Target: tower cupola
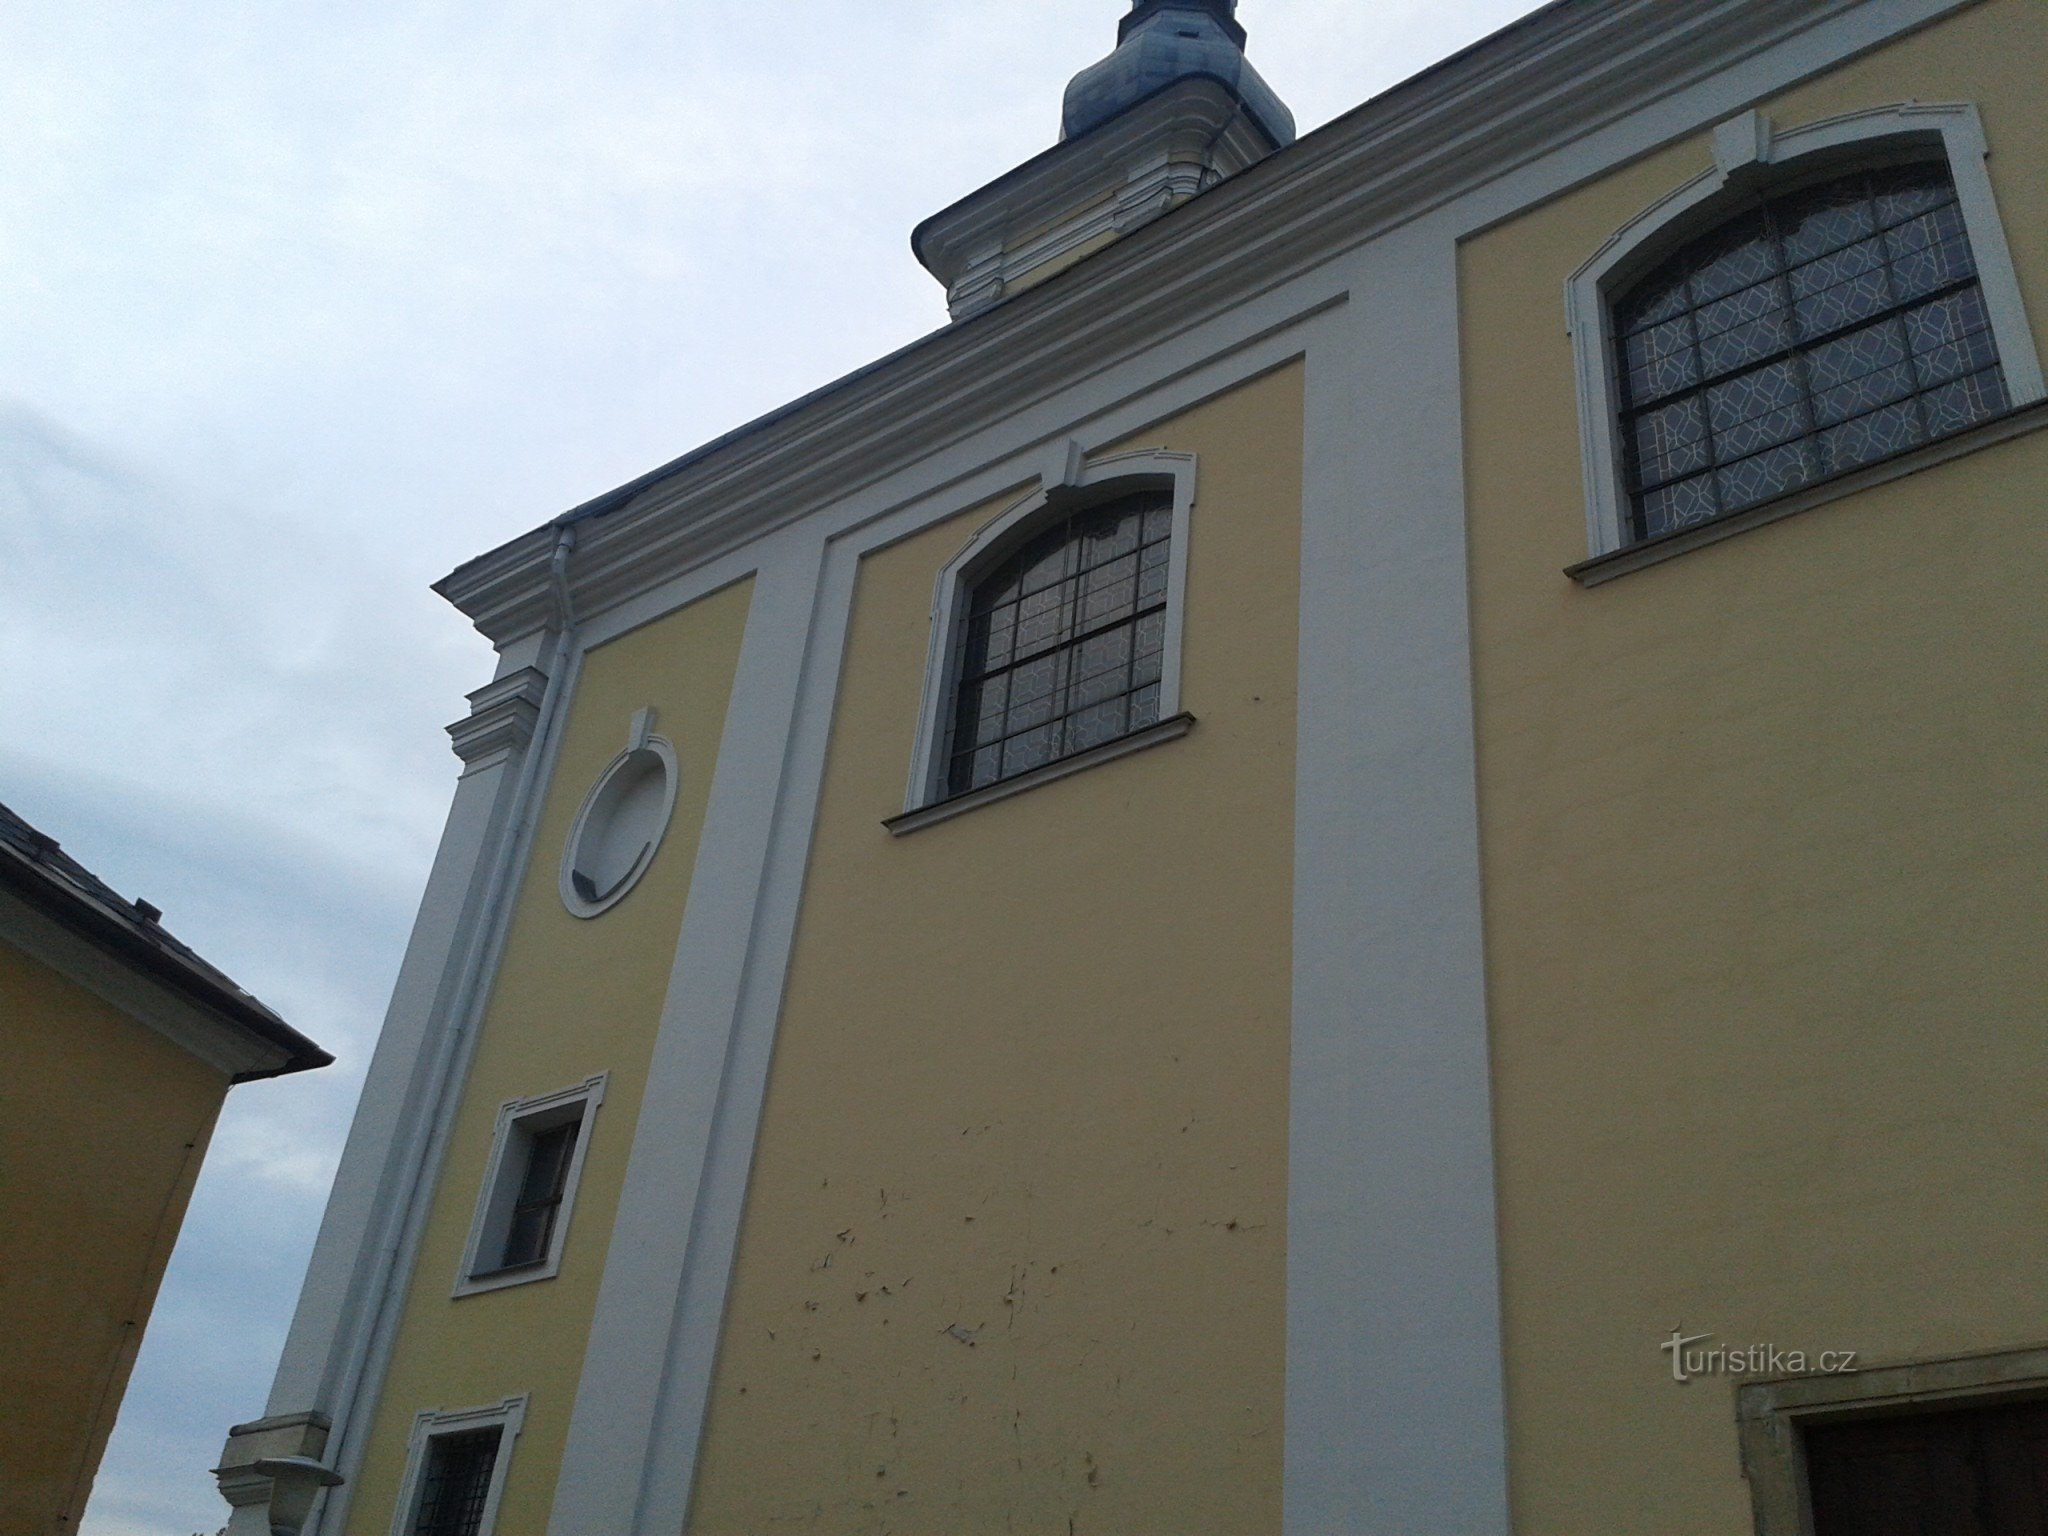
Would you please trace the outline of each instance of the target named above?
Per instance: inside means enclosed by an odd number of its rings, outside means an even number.
[[[947,287],[949,309],[957,320],[1057,274],[1288,144],[1296,138],[1293,115],[1245,57],[1246,33],[1235,17],[1236,0],[1136,0],[1120,24],[1116,50],[1072,79],[1064,96],[1060,143],[927,220],[912,235],[919,260]]]
[[[1279,147],[1292,142],[1296,133],[1293,115],[1244,55],[1247,35],[1235,18],[1236,0],[1139,0],[1120,24],[1117,48],[1111,55],[1078,74],[1066,89],[1062,138],[1075,138],[1105,123],[1178,80],[1199,77],[1212,78],[1236,95],[1244,109]]]

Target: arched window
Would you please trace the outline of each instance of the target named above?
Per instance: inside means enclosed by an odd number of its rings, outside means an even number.
[[[1697,528],[1712,538],[1812,502],[1787,496],[2044,400],[2048,392],[1990,182],[1982,122],[1971,104],[1911,102],[1862,110],[1785,129],[1756,111],[1723,122],[1713,132],[1714,167],[1660,199],[1610,236],[1565,285],[1578,386],[1590,553],[1597,558]]]
[[[945,793],[958,796],[1107,743],[1159,721],[1172,534],[1173,493],[1162,489],[1141,491],[1071,513],[1043,527],[970,588],[946,752]]]
[[[1965,428],[2008,408],[2008,395],[1967,230],[1946,162],[1929,160],[1840,175],[1759,202],[1683,247],[1618,299],[1613,322],[1622,448],[1631,542],[1689,527]]]
[[[1050,457],[1038,489],[985,523],[938,573],[923,697],[904,812],[886,823],[898,835],[1045,781],[1183,736],[1194,722],[1182,708],[1179,670],[1197,460],[1187,452],[1145,448],[1092,457],[1071,441]]]

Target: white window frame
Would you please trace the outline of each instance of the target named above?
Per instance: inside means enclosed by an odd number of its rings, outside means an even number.
[[[391,1536],[410,1536],[418,1522],[426,1468],[434,1439],[498,1426],[501,1431],[477,1536],[493,1536],[514,1443],[521,1430],[530,1394],[520,1394],[490,1405],[458,1410],[426,1409],[416,1415],[409,1438],[406,1469],[392,1517]]]
[[[1614,233],[1566,282],[1565,303],[1575,362],[1590,553],[1596,557],[1628,547],[1612,322],[1613,299],[1688,237],[1708,231],[1738,197],[1766,187],[1776,175],[1798,173],[1812,156],[1940,149],[1945,155],[1975,260],[2011,407],[2016,410],[2048,397],[2048,393],[1986,166],[1989,152],[1979,113],[1973,104],[1903,102],[1828,118],[1783,131],[1755,110],[1718,125],[1713,136],[1715,167],[1669,193]]]
[[[1192,453],[1144,449],[1090,460],[1071,442],[1058,465],[1042,476],[1040,488],[985,523],[939,573],[935,590],[923,695],[904,810],[908,814],[946,801],[946,740],[954,705],[967,612],[974,585],[1044,523],[1129,492],[1170,488],[1172,497],[1159,720],[1164,726],[1182,714],[1180,680],[1189,538],[1197,484],[1197,459]],[[1114,754],[1115,743],[986,787],[975,795],[994,797]],[[1142,744],[1154,739],[1155,726],[1121,739]]]
[[[452,1295],[463,1297],[553,1278],[559,1272],[596,1116],[603,1099],[608,1073],[600,1073],[572,1087],[537,1097],[506,1101],[497,1112],[492,1145]],[[573,1117],[580,1123],[546,1257],[541,1262],[507,1271],[476,1273],[480,1257],[503,1243],[512,1207],[525,1174],[525,1159],[515,1154],[529,1145],[531,1136]]]

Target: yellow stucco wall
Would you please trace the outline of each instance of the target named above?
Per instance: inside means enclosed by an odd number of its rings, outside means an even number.
[[[507,1534],[544,1531],[662,1004],[666,994],[748,610],[750,582],[721,591],[591,652],[585,661],[507,944],[428,1221],[348,1528],[362,1536],[389,1531],[414,1417],[422,1409],[461,1409],[531,1393],[525,1424],[510,1463],[497,1529]],[[594,1123],[560,1272],[556,1278],[453,1300],[451,1296],[486,1167],[498,1105],[577,1085],[600,1071],[611,1074]],[[641,883],[613,909],[589,922],[570,916],[557,894],[559,859],[577,810],[598,773],[626,746],[632,714],[647,704],[658,709],[657,731],[674,742],[681,774],[674,815],[665,840]]]
[[[1462,257],[1475,670],[1515,1519],[1519,1536],[1628,1531],[1735,1536],[1752,1529],[1727,1379],[1675,1385],[1656,1346],[1679,1324],[1723,1344],[1860,1350],[1869,1364],[1979,1352],[2048,1338],[2044,997],[2048,997],[2048,805],[2044,805],[2048,435],[2036,434],[1584,591],[1559,573],[1586,553],[1579,442],[1561,285],[1607,233],[1711,162],[1704,137],[1631,166],[1470,242]],[[2048,143],[2039,116],[2048,4],[1997,0],[1762,105],[1784,125],[1903,99],[1978,101],[1994,151],[1990,169],[2037,326],[2048,317]]]
[[[0,1531],[37,1536],[76,1528],[227,1085],[228,1076],[6,942],[0,942],[0,1197],[0,1515]]]
[[[998,505],[982,507],[868,558],[861,571],[809,877],[712,1399],[691,1528],[705,1536],[792,1528],[825,1532],[1256,1532],[1279,1528],[1295,670],[1302,413],[1300,368],[1291,366],[1168,422],[1131,444],[1196,452],[1200,479],[1190,541],[1183,703],[1201,721],[1190,735],[892,840],[880,822],[900,809],[919,703],[935,574]]]

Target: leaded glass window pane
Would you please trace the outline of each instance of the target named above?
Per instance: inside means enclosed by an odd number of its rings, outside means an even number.
[[[1009,559],[978,582],[970,595],[947,748],[946,793],[961,794],[1070,756],[1158,722],[1172,521],[1171,493],[1142,492],[1076,512],[1034,534]]]
[[[1954,186],[1944,164],[1922,163],[1854,173],[1766,200],[1677,252],[1623,295],[1614,310],[1621,432],[1632,542],[1705,522],[1951,433],[2005,410],[2010,405]]]

